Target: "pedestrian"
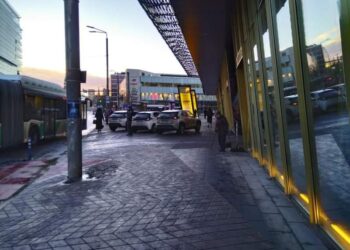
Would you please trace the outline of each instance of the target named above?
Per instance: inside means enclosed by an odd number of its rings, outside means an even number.
[[[99,133],[100,133],[104,126],[103,126],[102,122],[104,118],[103,117],[103,112],[101,108],[97,108],[95,115],[96,121],[95,119],[96,123],[95,121],[96,125],[96,129],[98,132]]]
[[[208,118],[207,117],[207,107],[205,107],[203,112],[204,116],[204,119]]]
[[[208,128],[211,127],[212,127],[212,122],[213,112],[211,108],[209,107],[206,113],[207,118]]]
[[[127,111],[127,130],[128,134],[126,135],[131,136],[132,136],[133,132],[132,134],[133,131],[132,130],[132,119],[134,111],[133,110],[132,106],[130,105]]]
[[[106,116],[106,124],[108,124],[108,120],[111,114],[112,116],[113,112],[113,109],[111,108],[110,107],[106,113],[105,118]]]
[[[219,112],[217,112],[216,116],[216,120],[215,133],[216,131],[218,135],[218,139],[220,148],[220,152],[225,152],[226,141],[226,137],[228,133],[228,123],[226,117]]]

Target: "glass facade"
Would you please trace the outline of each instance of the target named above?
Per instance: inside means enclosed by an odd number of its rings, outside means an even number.
[[[315,137],[317,164],[319,174],[320,196],[322,207],[326,216],[329,216],[333,223],[344,224],[350,228],[350,196],[349,192],[350,188],[350,142],[349,109],[347,109],[346,104],[348,102],[344,71],[343,51],[341,42],[340,15],[337,1],[330,0],[317,1],[313,0],[302,1],[305,35],[305,42],[307,63],[306,78],[308,82],[310,91],[309,92],[313,107],[312,113],[314,122],[313,126]],[[320,15],[320,12],[327,13],[327,15]],[[316,4],[318,8],[313,8]]]
[[[350,199],[349,195],[350,185],[350,104],[347,100],[350,96],[350,82],[349,59],[346,55],[350,50],[350,45],[343,40],[349,41],[350,27],[345,20],[349,20],[350,4],[345,0],[264,0],[260,1],[250,0],[240,0],[234,5],[236,17],[232,21],[233,38],[236,55],[243,52],[243,61],[236,60],[238,69],[244,64],[245,85],[239,89],[247,94],[247,105],[249,109],[249,125],[245,125],[250,132],[249,146],[253,157],[257,158],[262,165],[268,164],[272,173],[281,183],[286,193],[292,195],[310,216],[310,221],[323,227],[341,247],[350,248]]]
[[[163,104],[169,102],[175,102],[179,101],[178,90],[178,85],[190,85],[192,89],[196,91],[197,98],[201,105],[204,105],[204,102],[216,103],[216,96],[210,95],[204,95],[200,79],[197,77],[177,76],[167,75],[155,75],[157,74],[149,75],[146,74],[140,77],[141,87],[140,86],[141,96],[141,101],[149,102],[152,103],[157,102]]]
[[[21,64],[21,58],[22,54],[21,47],[21,29],[19,23],[19,16],[5,0],[0,0],[0,74],[17,74],[20,68]]]

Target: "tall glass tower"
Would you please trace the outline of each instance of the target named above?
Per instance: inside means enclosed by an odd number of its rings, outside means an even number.
[[[22,31],[20,27],[19,21],[20,17],[19,16],[6,0],[0,0],[0,74],[17,74],[20,69],[22,56],[21,33]]]

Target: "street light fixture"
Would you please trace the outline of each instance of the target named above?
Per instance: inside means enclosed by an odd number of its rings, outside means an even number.
[[[109,104],[109,61],[108,44],[108,33],[105,31],[92,26],[87,25],[86,27],[92,30],[89,30],[90,33],[102,33],[106,35],[106,101],[106,106],[110,106],[108,105],[107,104],[108,102]]]

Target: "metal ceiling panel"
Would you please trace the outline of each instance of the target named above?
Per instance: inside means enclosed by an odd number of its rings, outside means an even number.
[[[226,32],[226,17],[227,13],[226,6],[226,0],[170,0],[179,24],[181,28],[195,64],[202,82],[204,90],[206,94],[216,94],[218,84],[220,76],[222,60],[225,52]]]
[[[217,86],[220,77],[221,65],[225,51],[227,10],[227,6],[226,0],[138,0],[166,42],[185,70],[190,75],[195,75],[199,72],[205,94],[216,94]]]

